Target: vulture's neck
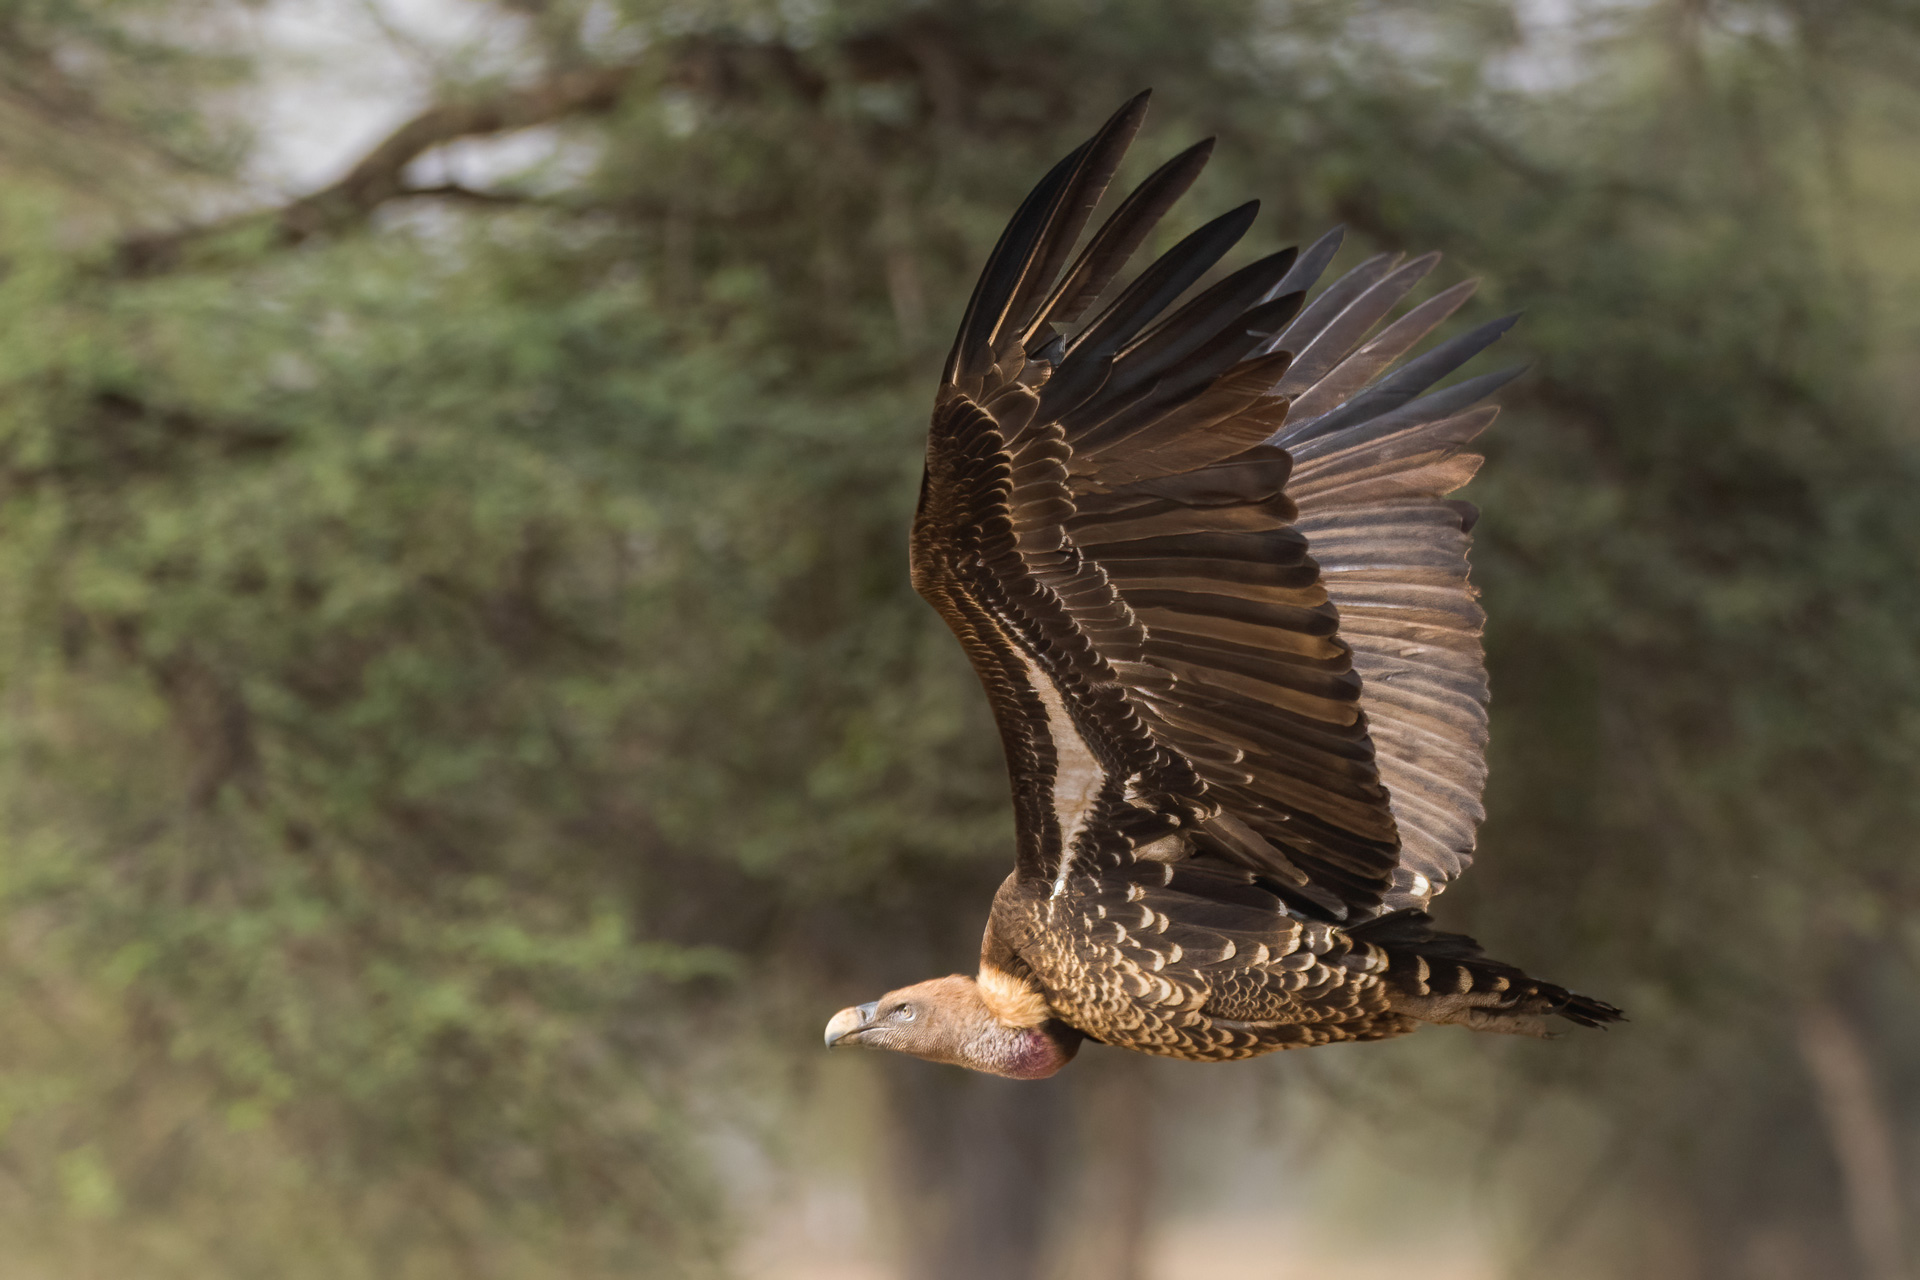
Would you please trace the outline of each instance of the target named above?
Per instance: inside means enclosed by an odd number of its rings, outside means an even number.
[[[994,1022],[984,1026],[960,1048],[958,1064],[976,1070],[1014,1079],[1042,1079],[1054,1074],[1071,1061],[1081,1038],[1078,1033],[1054,1023],[1030,1028],[1013,1028]]]
[[[1040,1079],[1053,1075],[1075,1057],[1082,1035],[1054,1018],[1045,998],[1028,984],[990,965],[983,965],[976,981],[966,982],[963,998],[972,1006],[966,1019],[972,1032],[960,1045],[960,1065],[1014,1079]]]

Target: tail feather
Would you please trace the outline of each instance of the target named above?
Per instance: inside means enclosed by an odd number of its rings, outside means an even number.
[[[1610,1004],[1534,978],[1517,968],[1488,958],[1474,938],[1434,930],[1430,917],[1415,908],[1390,913],[1347,930],[1352,940],[1378,948],[1387,958],[1386,976],[1396,1010],[1428,1022],[1464,1024],[1475,1029],[1518,1034],[1547,1035],[1546,1017],[1557,1016],[1584,1027],[1599,1027],[1625,1018],[1623,1012]]]

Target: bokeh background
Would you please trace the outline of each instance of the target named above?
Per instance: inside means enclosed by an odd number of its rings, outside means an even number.
[[[9,0],[0,19],[0,1270],[30,1278],[1001,1280],[1420,1277],[1443,1280],[1895,1280],[1920,1274],[1920,584],[1920,6],[1867,0]],[[1431,287],[1482,278],[1463,323],[1525,308],[1499,357],[1527,359],[1473,488],[1495,692],[1491,808],[1477,868],[1438,908],[1502,957],[1628,1007],[1628,1025],[1541,1044],[1448,1031],[1210,1068],[1092,1050],[1043,1086],[818,1048],[831,1010],[928,974],[967,969],[1011,840],[997,738],[959,648],[908,587],[904,552],[930,390],[977,264],[1043,168],[1144,85],[1156,105],[1124,179],[1203,133],[1221,145],[1162,242],[1251,193],[1266,201],[1250,250],[1350,229],[1340,266],[1381,250],[1448,254]]]

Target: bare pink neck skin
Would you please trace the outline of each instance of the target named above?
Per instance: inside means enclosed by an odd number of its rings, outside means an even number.
[[[965,1046],[963,1066],[1013,1079],[1041,1079],[1050,1077],[1071,1061],[1078,1049],[1080,1037],[1069,1030],[1066,1037],[1055,1038],[1046,1027],[1026,1028],[1008,1028],[996,1023]]]

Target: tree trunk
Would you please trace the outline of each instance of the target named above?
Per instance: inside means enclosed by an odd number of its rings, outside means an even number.
[[[892,1184],[882,1201],[892,1204],[904,1280],[1039,1280],[1063,1166],[1062,1149],[1070,1137],[1070,1100],[1065,1079],[1034,1082],[1004,1080],[946,1067],[905,1060],[886,1063]]]
[[[1872,1058],[1855,1025],[1837,1005],[1822,999],[1801,1009],[1799,1045],[1842,1177],[1842,1186],[1849,1222],[1866,1280],[1905,1280],[1905,1245],[1902,1237],[1901,1192],[1893,1121],[1874,1076]]]
[[[1077,1145],[1078,1183],[1073,1222],[1064,1235],[1065,1256],[1058,1272],[1065,1280],[1145,1280],[1147,1273],[1147,1232],[1157,1172],[1156,1104],[1151,1061],[1135,1053],[1086,1054],[1076,1063],[1081,1139]]]

